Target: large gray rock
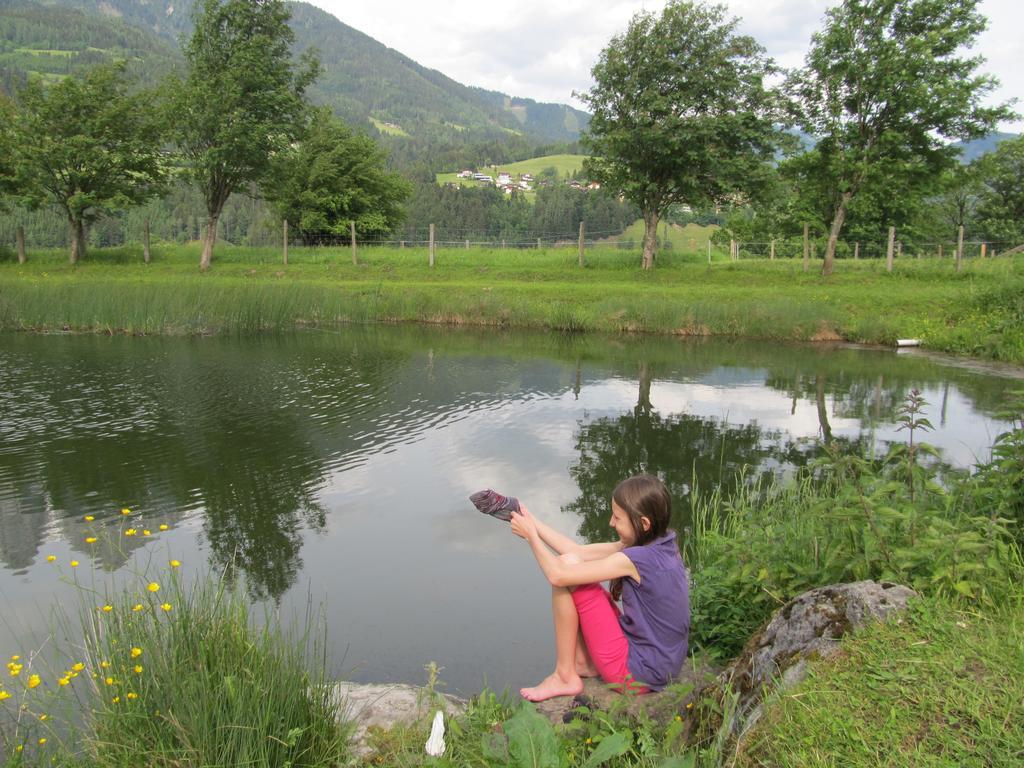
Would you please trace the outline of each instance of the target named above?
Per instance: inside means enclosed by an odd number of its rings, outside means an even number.
[[[889,582],[861,581],[812,589],[794,598],[777,611],[764,629],[753,636],[737,659],[719,675],[719,684],[723,689],[728,685],[736,698],[733,732],[745,730],[760,716],[760,702],[769,690],[790,688],[806,677],[808,660],[828,657],[839,650],[841,638],[851,631],[905,610],[909,599],[918,595],[912,589]]]
[[[353,751],[358,756],[365,756],[370,750],[367,744],[368,728],[375,727],[387,730],[398,724],[410,724],[432,717],[436,711],[443,708],[449,717],[464,712],[466,702],[454,696],[439,693],[415,686],[398,684],[363,684],[339,682],[333,685],[333,695],[340,705],[342,719],[353,723],[355,729],[351,739]]]

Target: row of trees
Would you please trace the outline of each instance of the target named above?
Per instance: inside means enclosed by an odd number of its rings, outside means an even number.
[[[194,32],[184,48],[185,73],[172,76],[155,91],[137,90],[121,65],[94,68],[82,78],[68,78],[49,87],[35,81],[17,92],[16,103],[0,102],[0,196],[34,209],[51,203],[62,211],[69,226],[72,263],[85,255],[87,228],[108,213],[138,205],[165,192],[174,178],[193,185],[203,197],[206,222],[200,268],[207,269],[211,263],[219,219],[232,193],[256,188],[297,232],[345,227],[353,220],[364,234],[390,229],[400,221],[400,205],[409,192],[408,184],[384,169],[383,154],[368,138],[353,135],[347,126],[323,111],[311,110],[303,96],[320,69],[314,56],[292,61],[288,5],[282,0],[205,0],[196,6]]]
[[[813,36],[804,66],[786,74],[776,68],[757,41],[737,33],[738,19],[727,17],[725,8],[687,0],[671,0],[660,15],[641,13],[634,17],[626,32],[613,38],[592,71],[596,85],[581,97],[594,112],[586,143],[593,157],[586,168],[592,177],[621,192],[642,210],[646,226],[643,267],[653,266],[657,222],[672,206],[683,204],[699,210],[713,205],[762,207],[767,199],[777,205],[784,182],[791,192],[781,196],[798,219],[817,221],[829,232],[822,271],[831,274],[837,244],[855,202],[869,197],[895,199],[934,193],[942,177],[957,165],[957,154],[949,140],[978,138],[992,131],[999,120],[1014,116],[1007,105],[986,106],[982,103],[997,83],[991,76],[976,74],[983,59],[960,55],[974,43],[987,22],[977,10],[978,0],[846,0],[826,12],[824,28]],[[805,152],[785,129],[796,125],[816,139]],[[782,178],[775,167],[780,148],[789,155]],[[769,86],[771,77],[784,75],[782,86]]]
[[[917,189],[879,184],[864,190],[848,203],[843,224],[846,244],[833,245],[837,253],[849,255],[851,242],[873,243],[883,249],[882,238],[890,225],[895,227],[902,245],[918,252],[952,244],[963,226],[965,239],[1007,246],[1024,243],[1024,137],[1003,140],[993,152],[983,155],[969,164],[956,164]],[[826,243],[831,234],[832,210],[807,172],[805,157],[795,157],[779,164],[773,175],[770,187],[755,204],[731,209],[716,236],[725,244],[731,239],[744,242],[799,241],[805,223],[812,239]]]

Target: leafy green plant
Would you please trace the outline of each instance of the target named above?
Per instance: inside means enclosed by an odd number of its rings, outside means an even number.
[[[825,584],[866,579],[897,581],[922,592],[968,603],[994,605],[1008,598],[1024,573],[1013,517],[1020,504],[1020,478],[1024,470],[1024,433],[1019,428],[999,437],[992,462],[975,475],[938,480],[939,464],[921,461],[931,448],[914,440],[915,432],[930,426],[922,414],[925,404],[918,393],[910,393],[900,419],[910,438],[907,444],[895,444],[881,460],[832,450],[793,484],[738,489],[728,506],[718,494],[696,503],[687,559],[693,569],[691,642],[722,658],[733,655],[773,610],[802,591]]]

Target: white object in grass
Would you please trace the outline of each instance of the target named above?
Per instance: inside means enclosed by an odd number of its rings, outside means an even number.
[[[428,755],[435,757],[440,757],[444,752],[446,747],[444,739],[444,717],[443,712],[439,710],[435,715],[432,726],[430,735],[425,746],[425,750]]]
[[[920,340],[916,339],[898,339],[896,343],[897,347],[912,347],[920,346]]]

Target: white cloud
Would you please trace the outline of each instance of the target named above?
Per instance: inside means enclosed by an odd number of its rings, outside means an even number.
[[[624,30],[635,13],[644,10],[658,13],[665,3],[634,0],[518,0],[514,3],[466,0],[450,0],[446,4],[395,0],[377,0],[372,3],[347,3],[340,0],[313,0],[313,4],[335,14],[339,19],[426,66],[438,70],[461,83],[543,101],[583,105],[571,95],[591,87],[590,69],[612,36]],[[730,12],[741,19],[741,30],[755,37],[781,66],[792,67],[801,64],[812,33],[820,27],[826,8],[836,3],[823,0],[726,0]],[[978,52],[988,60],[984,70],[997,76],[1002,84],[992,101],[1024,96],[1024,79],[1020,76],[1018,31],[1024,21],[1024,4],[1017,0],[981,0],[980,10],[990,18],[990,27],[980,38]],[[1021,121],[1003,127],[1020,131],[1024,125]]]

